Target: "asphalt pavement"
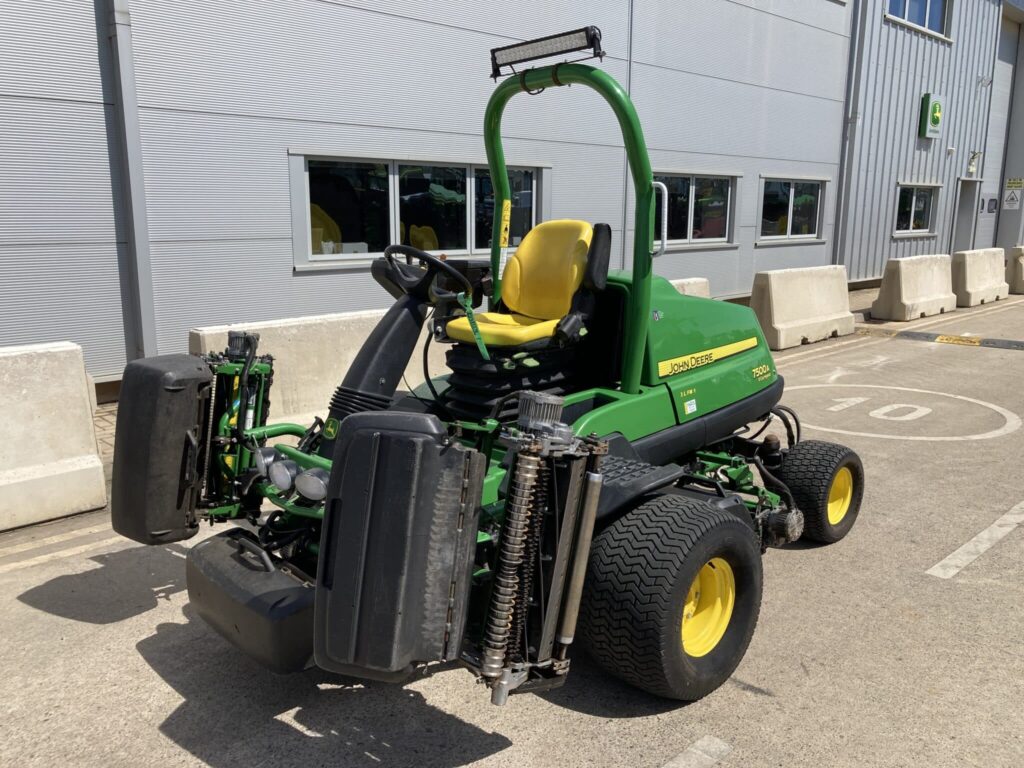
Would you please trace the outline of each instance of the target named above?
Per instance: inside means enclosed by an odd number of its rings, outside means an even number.
[[[587,658],[577,655],[566,687],[546,694],[514,696],[504,708],[494,707],[469,673],[455,668],[400,686],[355,683],[315,671],[277,678],[234,650],[194,615],[185,594],[184,555],[197,540],[150,549],[116,537],[102,512],[0,535],[0,764],[15,766],[351,766],[728,766],[1024,766],[1024,485],[1019,478],[1024,445],[1024,349],[972,340],[1024,341],[1024,296],[1007,301],[907,324],[866,324],[852,336],[781,353],[776,358],[787,383],[785,401],[802,415],[804,437],[846,443],[862,455],[868,477],[861,515],[849,537],[835,545],[768,550],[760,622],[744,661],[730,681],[708,698],[686,706],[650,697],[603,675]],[[908,329],[930,338],[890,335]]]

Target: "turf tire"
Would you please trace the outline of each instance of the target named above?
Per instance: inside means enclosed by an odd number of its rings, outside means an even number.
[[[751,527],[741,518],[690,498],[668,494],[649,499],[604,529],[593,541],[580,621],[585,648],[603,669],[631,685],[658,696],[687,701],[703,698],[727,680],[743,658],[756,626],[761,602],[763,576],[760,547]],[[683,650],[681,631],[684,604],[689,588],[701,567],[715,556],[725,559],[732,568],[736,583],[734,610],[724,634],[709,654],[693,658]]]
[[[797,507],[804,515],[803,539],[823,543],[834,543],[845,537],[854,525],[861,505],[864,485],[864,469],[860,458],[853,450],[839,444],[821,441],[808,440],[797,443],[787,453],[777,475],[790,489]],[[836,525],[830,522],[828,512],[829,494],[837,474],[844,467],[848,467],[853,477],[853,494],[848,510],[842,519]]]

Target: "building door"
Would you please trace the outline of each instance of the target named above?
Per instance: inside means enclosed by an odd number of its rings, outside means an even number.
[[[976,223],[980,217],[981,207],[985,207],[985,202],[980,198],[981,186],[981,181],[972,179],[961,179],[958,188],[957,205],[954,218],[950,252],[954,253],[958,251],[969,250],[974,247],[974,236]]]
[[[982,195],[986,200],[997,201],[978,214],[975,241],[977,248],[994,247],[1001,205],[1004,170],[1007,149],[1014,80],[1020,37],[1020,24],[1004,17],[1001,24],[997,55],[991,88],[991,102],[988,134],[984,160]]]

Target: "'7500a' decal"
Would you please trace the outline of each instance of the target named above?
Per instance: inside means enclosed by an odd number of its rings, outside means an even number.
[[[659,377],[675,375],[689,370],[707,365],[757,346],[758,342],[756,336],[744,340],[721,346],[658,362],[658,373]]]

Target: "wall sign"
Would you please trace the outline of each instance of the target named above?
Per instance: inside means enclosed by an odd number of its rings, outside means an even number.
[[[1020,210],[1021,204],[1022,191],[1018,189],[1013,189],[1007,186],[1004,196],[1002,206],[1004,210]]]
[[[944,116],[944,97],[935,94],[925,93],[922,98],[919,133],[921,138],[937,138],[941,136],[941,129]]]

